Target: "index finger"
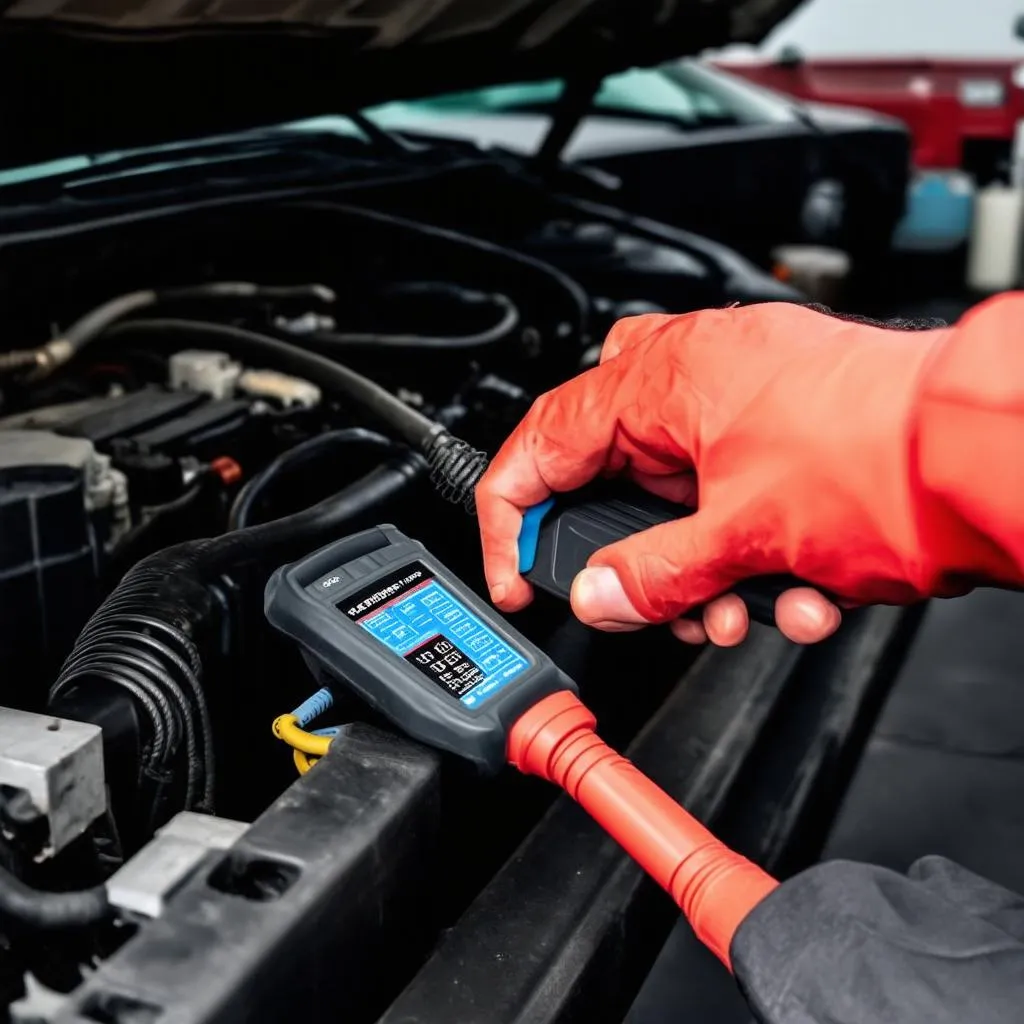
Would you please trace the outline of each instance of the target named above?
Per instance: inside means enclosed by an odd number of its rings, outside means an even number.
[[[573,490],[589,481],[610,464],[617,423],[614,390],[616,379],[600,365],[539,398],[499,451],[476,489],[476,505],[479,519],[485,574],[493,603],[505,611],[515,611],[529,603],[533,591],[519,573],[518,540],[524,510],[548,498],[554,492]]]

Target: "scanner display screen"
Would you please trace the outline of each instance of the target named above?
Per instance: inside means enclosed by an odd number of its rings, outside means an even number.
[[[497,693],[529,667],[527,659],[470,610],[419,561],[394,571],[363,590],[338,604],[339,610],[397,656],[402,658],[452,697],[470,709],[478,706]]]

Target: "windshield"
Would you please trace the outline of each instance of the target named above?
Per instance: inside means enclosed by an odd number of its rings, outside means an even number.
[[[364,145],[370,141],[363,130],[347,116],[324,116],[230,135],[181,141],[133,150],[74,156],[58,160],[12,168],[0,168],[0,187],[72,175],[80,182],[88,182],[90,174],[103,179],[134,174],[150,173],[196,162],[198,153],[210,160],[223,159],[225,153],[255,146],[271,146],[276,142],[316,135],[354,141]]]
[[[607,77],[601,84],[594,98],[594,113],[606,115],[667,121],[678,126],[695,129],[726,125],[762,124],[793,120],[787,100],[714,69],[704,67],[692,61],[681,61],[656,68],[636,68]],[[564,91],[564,79],[510,84],[448,94],[415,101],[390,103],[367,110],[364,114],[383,127],[399,127],[410,114],[444,116],[550,112]]]

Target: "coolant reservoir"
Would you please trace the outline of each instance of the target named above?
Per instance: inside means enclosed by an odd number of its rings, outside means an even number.
[[[968,256],[966,282],[969,288],[977,292],[992,293],[1016,287],[1020,279],[1021,257],[1021,233],[1024,228],[1024,189],[1000,183],[984,187],[977,195]]]

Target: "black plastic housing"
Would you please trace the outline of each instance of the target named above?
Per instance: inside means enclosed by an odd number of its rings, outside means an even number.
[[[393,993],[395,981],[415,964],[429,938],[431,887],[440,811],[439,758],[431,751],[366,726],[346,726],[313,771],[298,779],[225,853],[215,854],[176,892],[161,918],[148,923],[74,993],[53,1024],[184,1024],[256,1024],[300,1019],[309,1023],[370,1019]]]
[[[72,647],[75,637],[99,598],[98,563],[100,556],[86,502],[84,472],[72,465],[29,465],[0,468],[0,664],[6,685],[0,692],[0,700],[33,710],[41,706],[46,678],[59,667],[59,659]]]
[[[586,567],[591,556],[601,549],[642,531],[688,516],[692,510],[653,495],[636,486],[601,481],[570,494],[557,496],[554,506],[541,522],[538,534],[534,564],[524,575],[537,589],[568,601],[575,576]],[[790,575],[759,576],[737,583],[732,591],[743,599],[753,620],[769,626],[775,626],[775,601],[789,587],[805,585]],[[702,610],[698,607],[687,614],[688,618],[701,618]]]

